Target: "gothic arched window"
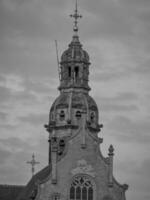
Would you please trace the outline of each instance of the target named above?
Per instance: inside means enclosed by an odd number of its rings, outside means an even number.
[[[93,200],[94,194],[94,190],[93,185],[91,181],[88,177],[84,176],[76,176],[72,181],[70,188],[70,200]]]

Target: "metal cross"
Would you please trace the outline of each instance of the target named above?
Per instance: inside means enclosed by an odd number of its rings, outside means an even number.
[[[78,25],[77,27],[78,22],[78,18],[82,18],[82,15],[79,15],[78,10],[77,0],[76,1],[75,10],[74,14],[72,14],[69,16],[75,19],[74,22],[74,29],[73,29],[76,33],[78,30]]]
[[[32,156],[32,160],[30,161],[26,161],[28,162],[26,163],[31,165],[31,169],[32,177],[33,177],[35,170],[35,165],[41,163],[35,160],[35,156],[33,152]]]

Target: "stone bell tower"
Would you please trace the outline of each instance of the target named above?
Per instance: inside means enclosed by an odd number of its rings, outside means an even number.
[[[112,145],[110,145],[107,158],[103,157],[100,149],[100,145],[103,140],[98,135],[102,128],[102,124],[99,124],[99,115],[98,108],[93,98],[89,94],[90,88],[88,84],[89,80],[89,70],[90,62],[88,53],[83,49],[78,37],[78,19],[82,16],[78,14],[77,3],[76,4],[75,13],[70,16],[74,18],[74,32],[71,43],[68,46],[67,50],[65,50],[61,57],[60,68],[60,84],[58,88],[61,94],[56,99],[52,105],[50,111],[48,124],[45,127],[49,134],[49,161],[48,166],[34,176],[28,184],[20,199],[25,200],[33,199],[40,200],[118,200],[125,200],[125,192],[128,187],[126,184],[122,185],[116,181],[113,175],[113,162],[114,150]]]

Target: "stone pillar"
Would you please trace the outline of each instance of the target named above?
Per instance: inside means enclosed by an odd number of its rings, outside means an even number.
[[[82,134],[82,139],[81,148],[84,149],[86,148],[86,112],[82,112],[82,130],[81,128]]]
[[[109,150],[108,157],[109,155],[109,169],[108,182],[108,186],[111,187],[113,186],[113,163],[114,149],[112,145],[110,145]]]
[[[52,183],[55,184],[57,183],[57,153],[58,149],[57,138],[56,137],[52,137],[51,144],[51,156],[52,170]]]

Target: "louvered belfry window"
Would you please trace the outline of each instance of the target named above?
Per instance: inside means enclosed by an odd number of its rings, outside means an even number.
[[[86,177],[82,176],[79,176],[74,178],[71,184],[70,191],[70,200],[93,200],[93,186],[90,179]]]

